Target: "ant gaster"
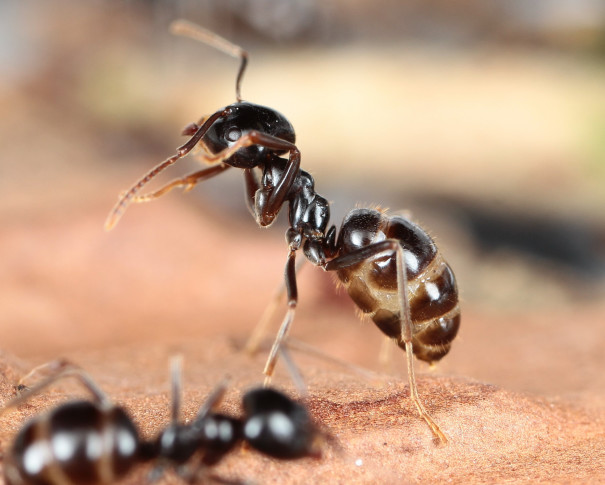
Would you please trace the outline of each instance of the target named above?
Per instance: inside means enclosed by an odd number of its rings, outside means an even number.
[[[207,399],[192,422],[183,424],[178,421],[181,400],[180,359],[174,358],[172,364],[172,420],[155,439],[148,441],[142,439],[133,421],[122,407],[113,404],[87,373],[80,368],[64,361],[55,361],[41,367],[53,367],[53,374],[8,403],[1,413],[20,404],[59,379],[73,376],[93,395],[93,400],[74,400],[60,405],[46,413],[33,418],[23,426],[5,456],[4,471],[6,485],[64,485],[84,483],[95,485],[112,484],[124,477],[136,466],[148,462],[155,464],[149,478],[158,479],[166,468],[172,468],[190,483],[206,478],[222,479],[209,474],[209,470],[240,442],[268,456],[280,459],[294,459],[309,456],[319,457],[320,434],[313,423],[305,407],[276,390],[259,387],[246,393],[243,398],[244,417],[236,418],[212,411],[222,399],[226,389],[225,382],[218,386]],[[199,459],[192,468],[185,467],[196,455]]]
[[[269,226],[285,203],[289,203],[288,211],[289,225],[286,234],[288,253],[285,271],[288,310],[276,338],[264,369],[267,384],[272,376],[280,346],[288,333],[298,300],[295,263],[296,252],[301,248],[308,261],[328,271],[335,271],[351,297],[361,310],[371,318],[383,333],[395,340],[406,353],[411,398],[436,438],[444,444],[448,440],[425,409],[418,396],[413,365],[413,355],[423,361],[434,362],[446,355],[460,326],[460,313],[457,288],[453,272],[438,251],[434,242],[423,229],[403,216],[391,216],[380,210],[366,208],[353,210],[345,217],[338,235],[334,225],[328,228],[330,210],[327,200],[315,192],[313,176],[300,168],[300,153],[295,143],[294,129],[284,116],[272,109],[243,101],[240,94],[240,84],[247,62],[247,53],[237,46],[211,32],[184,21],[176,21],[171,28],[173,32],[200,40],[242,60],[236,82],[236,102],[185,128],[183,134],[192,136],[175,154],[149,171],[123,194],[107,219],[106,229],[112,229],[130,203],[149,201],[179,186],[187,189],[232,167],[243,169],[248,208],[260,226]],[[211,166],[172,181],[153,193],[139,196],[139,191],[154,177],[191,151],[197,144],[206,152],[199,157]]]

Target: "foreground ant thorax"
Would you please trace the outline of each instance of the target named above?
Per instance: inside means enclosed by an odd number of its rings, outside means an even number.
[[[221,110],[224,114],[217,119],[207,130],[201,141],[211,153],[216,154],[230,147],[240,139],[242,135],[253,130],[288,141],[293,144],[295,140],[294,128],[284,116],[271,108],[242,101],[234,103]],[[275,150],[256,144],[240,149],[226,161],[230,166],[238,168],[253,168],[264,162],[269,153],[280,155],[286,153],[286,150]]]

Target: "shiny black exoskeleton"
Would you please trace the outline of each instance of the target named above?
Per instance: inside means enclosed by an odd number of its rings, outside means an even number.
[[[80,400],[65,403],[45,414],[33,418],[24,425],[5,456],[4,471],[6,485],[70,485],[82,484],[99,485],[112,484],[124,477],[137,465],[151,461],[157,464],[151,473],[157,478],[166,467],[172,467],[186,479],[195,482],[209,472],[210,467],[218,462],[241,442],[268,456],[280,459],[293,459],[309,456],[318,456],[318,433],[305,407],[273,389],[254,389],[243,396],[243,417],[233,417],[212,411],[220,402],[225,391],[225,385],[217,387],[199,411],[198,416],[189,424],[178,423],[178,412],[180,404],[180,369],[173,365],[173,411],[171,423],[152,441],[142,440],[132,420],[124,409],[111,403],[86,373],[77,367],[62,365],[60,372],[13,400],[3,411],[24,401],[58,379],[68,376],[75,376],[95,396],[92,401]],[[200,456],[197,462],[191,463],[194,456]]]
[[[295,263],[296,253],[300,248],[311,263],[327,271],[335,271],[352,298],[364,313],[371,317],[381,331],[394,340],[406,353],[411,396],[421,415],[441,442],[446,442],[446,438],[424,408],[418,397],[413,368],[413,356],[428,362],[437,361],[447,354],[460,326],[460,312],[456,282],[452,270],[438,251],[434,242],[420,226],[401,216],[388,216],[385,211],[370,209],[354,209],[343,221],[338,237],[335,225],[328,228],[330,212],[328,201],[315,192],[314,181],[310,174],[300,168],[301,155],[295,143],[294,129],[285,117],[273,109],[241,101],[240,83],[247,60],[246,52],[214,34],[182,21],[176,24],[173,31],[199,39],[240,58],[241,63],[236,82],[236,102],[187,127],[183,133],[192,137],[174,155],[151,170],[124,193],[108,217],[106,228],[111,230],[130,202],[144,202],[155,198],[178,186],[187,189],[232,167],[243,169],[248,208],[260,226],[269,226],[287,201],[289,226],[286,233],[288,252],[285,273],[288,309],[265,366],[266,383],[270,382],[282,342],[288,334],[298,300]],[[162,171],[190,152],[197,145],[203,149],[200,158],[211,166],[171,182],[151,194],[139,195],[141,188]]]

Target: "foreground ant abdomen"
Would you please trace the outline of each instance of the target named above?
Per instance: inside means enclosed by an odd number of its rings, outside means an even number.
[[[386,239],[397,239],[403,248],[413,333],[413,352],[418,359],[429,362],[437,361],[447,354],[458,331],[460,323],[460,313],[457,288],[454,274],[439,252],[431,237],[419,226],[401,216],[389,216],[375,209],[357,209],[350,212],[343,222],[337,244],[340,256]],[[348,293],[363,313],[368,315],[384,334],[397,340],[400,347],[405,350],[405,345],[401,340],[401,314],[398,293],[396,259],[395,254],[383,255],[368,258],[357,264],[337,270],[338,276]]]
[[[82,483],[107,484],[113,483],[125,476],[137,461],[140,449],[140,439],[132,421],[121,407],[102,407],[90,401],[73,401],[59,407],[42,417],[30,420],[19,433],[4,465],[7,485],[35,484]]]

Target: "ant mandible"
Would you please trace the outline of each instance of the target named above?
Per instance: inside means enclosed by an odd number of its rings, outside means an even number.
[[[247,205],[259,226],[269,226],[285,203],[289,203],[289,226],[286,232],[288,251],[285,273],[288,309],[274,342],[264,369],[266,385],[270,382],[281,345],[288,333],[298,301],[295,260],[297,251],[301,248],[307,260],[327,271],[335,271],[351,297],[364,314],[369,316],[383,333],[394,340],[405,351],[411,399],[437,439],[444,444],[447,438],[425,409],[418,395],[412,356],[432,364],[447,354],[460,326],[460,313],[457,288],[454,274],[439,252],[433,240],[421,227],[404,217],[387,215],[385,211],[367,208],[354,209],[345,217],[338,234],[334,225],[328,228],[329,201],[315,192],[313,176],[300,168],[300,153],[295,143],[294,128],[283,115],[270,108],[242,101],[240,87],[248,56],[242,48],[205,29],[185,21],[176,21],[172,26],[172,32],[200,40],[241,60],[236,80],[236,102],[185,128],[182,134],[192,136],[175,154],[149,171],[122,195],[106,221],[106,230],[113,228],[131,202],[145,202],[156,198],[176,187],[184,187],[186,192],[199,183],[233,167],[243,169]],[[205,150],[201,158],[211,166],[172,181],[153,193],[138,195],[141,189],[161,172],[189,153],[197,144]]]
[[[316,427],[304,406],[274,389],[260,388],[250,390],[243,397],[244,417],[237,418],[212,411],[220,403],[226,390],[226,381],[216,387],[203,404],[194,420],[184,425],[178,421],[181,399],[181,358],[174,358],[172,362],[172,389],[171,422],[153,439],[148,441],[141,438],[136,426],[124,408],[114,404],[87,373],[80,368],[66,361],[55,361],[34,369],[23,381],[42,368],[51,368],[52,374],[34,386],[25,390],[2,409],[1,414],[27,400],[58,380],[68,377],[75,377],[93,396],[93,400],[73,400],[59,405],[48,412],[30,419],[21,429],[4,458],[4,474],[7,485],[32,485],[37,484],[60,485],[82,483],[93,485],[112,484],[129,474],[136,466],[149,462],[153,463],[150,478],[158,479],[167,468],[172,468],[188,483],[195,483],[207,477],[221,483],[232,483],[210,474],[212,467],[242,442],[259,452],[276,459],[291,460],[304,457],[319,457],[322,434]]]

